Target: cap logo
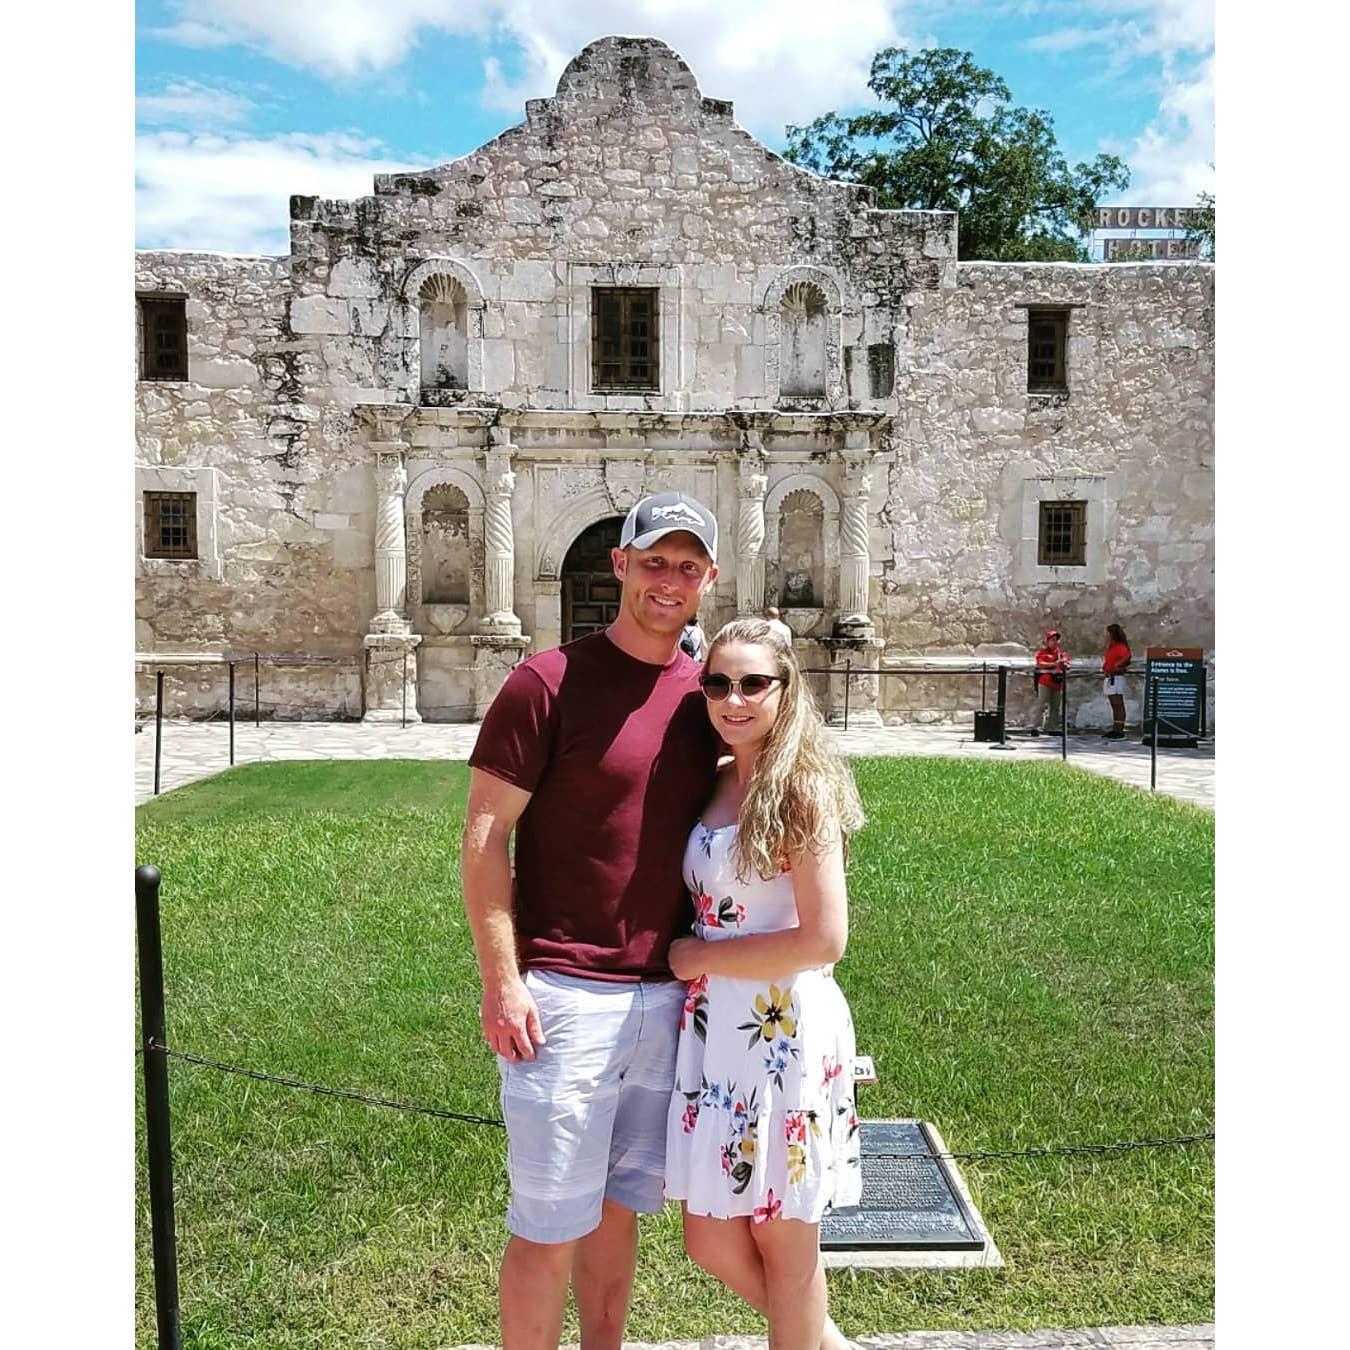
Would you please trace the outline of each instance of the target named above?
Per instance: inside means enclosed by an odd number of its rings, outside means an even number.
[[[690,507],[680,501],[670,505],[653,507],[651,513],[652,521],[684,521],[701,527],[705,523],[702,517]]]

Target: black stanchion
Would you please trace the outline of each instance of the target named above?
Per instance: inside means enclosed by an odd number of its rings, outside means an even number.
[[[232,768],[235,762],[235,664],[232,660],[228,665],[229,751],[229,762]]]
[[[1146,709],[1151,706],[1152,712],[1150,785],[1151,791],[1156,791],[1156,781],[1158,738],[1157,681],[1156,675],[1149,683],[1149,687],[1146,691]]]
[[[167,1059],[162,1049],[166,1042],[158,894],[161,874],[154,866],[140,866],[135,871],[136,916],[140,982],[143,1062],[147,1136],[147,1149],[159,1350],[180,1350],[180,1334],[167,1067]]]
[[[260,726],[260,690],[259,667],[259,655],[255,650],[254,663],[254,714],[255,730]]]
[[[986,690],[987,662],[982,661],[981,668],[981,711],[985,711],[987,706],[986,699]]]
[[[845,686],[844,697],[844,715],[843,730],[848,731],[851,682],[851,658],[846,658]]]
[[[163,690],[164,673],[160,669],[156,674],[155,750],[154,755],[154,795],[158,795],[160,791],[161,769]]]
[[[405,648],[403,655],[402,664],[402,697],[401,728],[406,730],[407,720],[407,652]]]
[[[1060,733],[1061,737],[1061,755],[1062,761],[1067,760],[1068,711],[1069,691],[1069,681],[1066,674],[1060,691],[1061,695],[1060,703],[1061,723]]]
[[[1002,664],[998,666],[997,677],[997,711],[999,715],[1000,738],[998,743],[1006,745],[1007,699],[1007,678],[1008,670],[1007,666]]]

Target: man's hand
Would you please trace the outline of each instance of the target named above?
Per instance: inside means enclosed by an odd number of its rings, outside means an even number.
[[[704,940],[694,937],[687,937],[674,940],[669,948],[668,963],[673,975],[679,979],[687,981],[694,980],[704,973],[704,957],[706,946]]]
[[[535,1046],[546,1045],[537,1005],[519,977],[492,988],[485,988],[481,1009],[481,1024],[485,1039],[494,1052],[510,1062],[535,1060]]]

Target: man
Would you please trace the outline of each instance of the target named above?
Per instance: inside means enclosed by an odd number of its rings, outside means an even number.
[[[770,628],[776,632],[790,647],[793,639],[792,631],[781,619],[779,608],[769,605],[764,611],[764,618]]]
[[[682,856],[690,832],[713,787],[718,749],[698,686],[699,667],[678,649],[681,632],[716,577],[717,526],[710,511],[688,495],[665,493],[639,501],[625,520],[611,563],[621,584],[620,615],[609,628],[537,655],[514,669],[487,713],[470,761],[473,770],[462,851],[463,890],[483,985],[482,1030],[499,1058],[512,1194],[499,1291],[503,1350],[554,1350],[560,1337],[568,1281],[573,1281],[585,1350],[620,1350],[636,1263],[637,1212],[658,1212],[663,1205],[665,1128],[685,986],[670,976],[666,952],[672,939],[690,927],[692,912],[682,878]],[[515,828],[514,881],[506,842]]]
[[[1035,658],[1037,703],[1031,734],[1040,735],[1043,730],[1058,732],[1061,719],[1060,702],[1066,680],[1066,673],[1071,663],[1069,655],[1059,645],[1060,635],[1057,630],[1051,629],[1045,632],[1045,645],[1037,651]]]

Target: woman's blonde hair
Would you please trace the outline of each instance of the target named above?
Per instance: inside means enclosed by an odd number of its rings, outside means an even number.
[[[707,671],[719,649],[732,644],[755,644],[771,652],[776,669],[771,672],[784,677],[778,715],[761,748],[739,811],[737,839],[737,874],[745,882],[753,871],[766,880],[780,873],[787,858],[806,851],[819,852],[839,838],[847,855],[848,837],[862,827],[865,817],[849,768],[828,744],[822,719],[790,645],[763,619],[742,619],[728,623],[714,636],[704,662]]]

